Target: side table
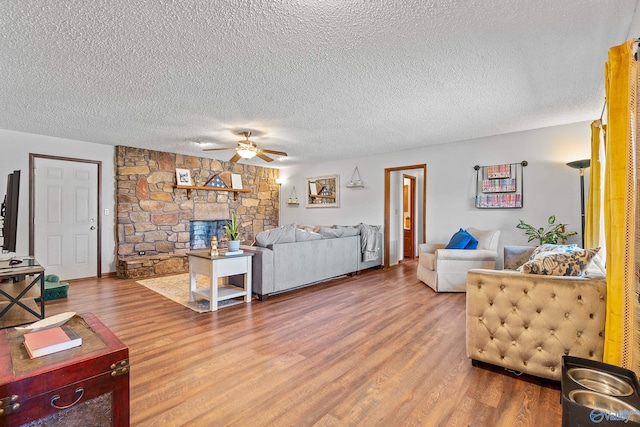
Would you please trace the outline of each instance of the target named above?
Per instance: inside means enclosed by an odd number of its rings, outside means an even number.
[[[190,279],[190,300],[195,301],[197,295],[209,300],[210,311],[216,311],[218,301],[244,296],[244,302],[251,302],[252,259],[253,253],[245,253],[234,255],[228,255],[211,256],[207,250],[188,252]],[[244,284],[243,288],[236,287],[231,285],[223,287],[219,287],[218,282],[218,278],[230,276],[244,274]],[[209,287],[197,288],[196,278],[197,273],[209,277]]]
[[[9,267],[8,261],[0,263],[0,279],[4,279],[8,281],[0,283],[0,321],[4,320],[3,318],[13,306],[17,306],[23,309],[35,318],[24,317],[26,318],[12,322],[2,322],[12,324],[4,326],[6,327],[29,323],[45,318],[44,283],[44,267],[40,266],[35,260],[31,259],[32,265]],[[39,283],[40,308],[39,313],[31,295],[29,291],[36,288]],[[28,297],[32,299],[32,306],[28,305]],[[21,278],[17,283],[14,278]]]

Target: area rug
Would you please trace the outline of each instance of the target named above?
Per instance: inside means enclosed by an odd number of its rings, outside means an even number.
[[[136,282],[141,285],[199,313],[209,312],[209,301],[205,299],[199,299],[193,302],[189,301],[189,273],[140,280]],[[226,307],[242,303],[244,298],[235,298],[218,302],[218,308]],[[208,287],[208,277],[197,275],[197,287]]]

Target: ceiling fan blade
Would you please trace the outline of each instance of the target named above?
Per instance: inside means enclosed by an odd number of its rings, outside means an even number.
[[[241,155],[237,153],[228,161],[230,162],[234,162],[234,163],[241,159],[243,157],[239,156]]]
[[[263,160],[268,162],[272,162],[274,160],[261,152],[266,150],[258,150],[256,153],[257,156]]]
[[[234,150],[237,148],[233,147],[228,147],[226,148],[206,148],[201,150],[204,151],[212,151],[229,150]]]
[[[262,149],[258,150],[261,151],[265,153],[268,153],[283,156],[287,156],[287,153],[285,152],[272,150],[266,149]]]

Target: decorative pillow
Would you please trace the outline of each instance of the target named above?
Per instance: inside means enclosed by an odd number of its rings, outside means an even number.
[[[539,254],[543,252],[563,253],[567,253],[582,249],[575,244],[564,245],[550,244],[544,244],[535,248],[531,255],[529,259],[532,260]]]
[[[476,249],[478,245],[478,240],[465,230],[461,229],[453,235],[450,241],[444,249]]]
[[[596,255],[600,248],[591,248],[593,249],[579,250],[565,253],[559,252],[540,252],[534,259],[527,262],[517,269],[523,273],[556,276],[579,276],[584,274],[590,263]]]
[[[315,228],[315,226],[311,225],[299,224],[295,226],[298,228],[307,231],[311,231],[313,232]]]
[[[318,240],[322,239],[322,235],[319,234],[312,231],[308,231],[303,229],[297,228],[296,227],[295,234],[295,239],[297,242],[302,241]]]
[[[296,228],[295,224],[288,225],[264,231],[255,236],[256,241],[256,245],[262,247],[266,247],[273,244],[280,243],[292,243],[296,241]]]

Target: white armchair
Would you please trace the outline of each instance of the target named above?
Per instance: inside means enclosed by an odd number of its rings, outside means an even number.
[[[417,278],[429,286],[437,292],[466,292],[467,272],[471,269],[481,268],[486,269],[495,269],[496,262],[498,255],[498,243],[500,231],[496,230],[480,230],[468,227],[467,231],[478,240],[478,246],[476,250],[458,249],[445,249],[446,244],[423,243],[419,245],[419,258],[417,272]]]

